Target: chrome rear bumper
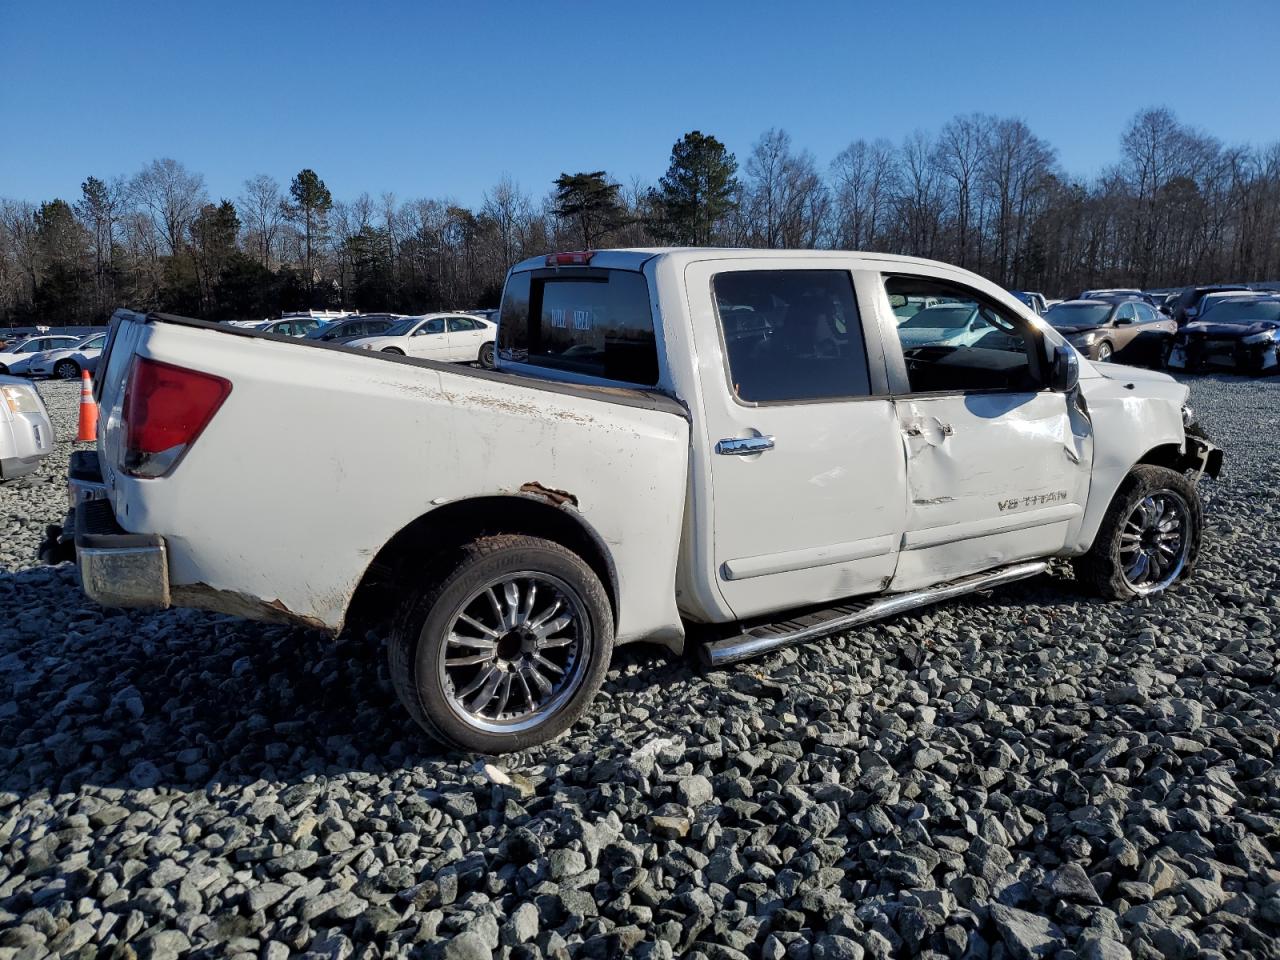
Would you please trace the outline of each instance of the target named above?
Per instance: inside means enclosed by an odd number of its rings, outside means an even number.
[[[166,608],[171,605],[167,550],[163,537],[155,534],[134,534],[124,530],[116,520],[99,467],[96,451],[77,451],[72,454],[68,475],[68,512],[62,527],[50,526],[39,552],[41,559],[51,563],[75,560],[85,594],[103,606],[118,607]]]
[[[168,574],[168,561],[164,539],[157,534],[130,534],[118,526],[108,500],[96,499],[76,504],[72,516],[76,560],[84,593],[105,607],[167,608],[171,602]]]

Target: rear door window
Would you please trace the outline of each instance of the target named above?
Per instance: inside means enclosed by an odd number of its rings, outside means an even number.
[[[733,391],[740,400],[757,404],[862,397],[871,394],[866,352],[850,272],[841,270],[743,270],[716,274],[713,286]]]
[[[511,275],[504,292],[499,332],[499,357],[506,361],[640,386],[656,385],[659,375],[657,345],[647,283],[642,274],[631,270],[589,269],[532,271]]]

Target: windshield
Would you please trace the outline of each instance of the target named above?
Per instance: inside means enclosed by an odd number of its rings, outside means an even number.
[[[1045,318],[1053,327],[1088,326],[1098,326],[1104,323],[1113,308],[1109,305],[1101,304],[1060,304],[1052,307],[1045,313]]]
[[[1204,322],[1225,323],[1250,323],[1260,321],[1273,321],[1280,320],[1280,301],[1225,301],[1214,305],[1199,318]]]
[[[955,329],[963,327],[967,324],[975,312],[975,308],[969,305],[956,304],[929,307],[917,313],[913,316],[899,323],[899,329]]]
[[[424,318],[418,317],[410,317],[399,321],[391,326],[381,335],[384,336],[402,336],[407,334]]]

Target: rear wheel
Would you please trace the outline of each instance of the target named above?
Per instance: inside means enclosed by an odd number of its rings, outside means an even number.
[[[603,679],[614,644],[610,601],[597,575],[580,557],[554,542],[518,534],[482,538],[464,546],[405,603],[392,631],[389,659],[390,673],[399,698],[419,725],[434,737],[456,748],[488,753],[517,751],[557,736],[584,712]]]
[[[0,363],[0,375],[6,375],[9,373],[9,369],[6,364]]]
[[[55,366],[53,372],[55,376],[61,379],[74,379],[80,376],[80,367],[75,361],[67,359],[58,362]]]
[[[491,341],[481,346],[478,357],[478,361],[481,366],[486,369],[493,369],[495,365],[495,354],[494,345]]]
[[[1201,539],[1202,515],[1198,489],[1185,475],[1167,468],[1143,464],[1132,469],[1107,510],[1091,550],[1074,561],[1077,578],[1107,598],[1124,599],[1157,594],[1190,575],[1194,567]]]

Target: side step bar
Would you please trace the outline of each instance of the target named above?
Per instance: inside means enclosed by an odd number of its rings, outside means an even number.
[[[1012,565],[923,590],[852,601],[844,605],[829,608],[792,620],[752,627],[738,635],[706,644],[701,649],[702,662],[711,667],[721,667],[747,660],[783,647],[825,636],[889,616],[972,592],[988,589],[1037,575],[1048,568],[1047,562],[1036,561]]]

